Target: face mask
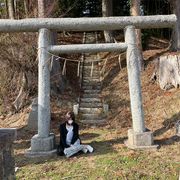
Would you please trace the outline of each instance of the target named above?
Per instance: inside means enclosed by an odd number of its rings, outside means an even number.
[[[73,120],[68,120],[68,124],[71,125],[73,122]]]

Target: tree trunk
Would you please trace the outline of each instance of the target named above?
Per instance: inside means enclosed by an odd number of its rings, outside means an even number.
[[[38,17],[41,18],[45,18],[45,0],[38,0]]]
[[[59,61],[58,62],[54,56],[53,56],[51,60],[52,62],[50,63],[52,63],[50,75],[51,77],[51,93],[56,94],[60,91],[61,92],[65,91],[64,90],[64,84],[61,72],[61,69]],[[38,17],[43,18],[47,17],[46,16],[45,4],[45,0],[38,0]],[[51,32],[51,44],[54,45],[57,43],[57,33],[55,32]],[[48,12],[49,15],[52,12]],[[53,12],[53,9],[52,10]]]
[[[160,56],[157,60],[156,58],[155,70],[151,78],[151,81],[156,81],[160,84],[160,88],[164,90],[168,90],[172,88],[179,88],[180,86],[180,55],[169,55],[165,56]]]
[[[26,18],[28,18],[29,4],[29,0],[24,0],[24,9]]]
[[[10,19],[14,19],[15,18],[15,14],[14,16],[15,12],[14,5],[14,1],[12,0],[8,0],[8,9],[9,17]]]
[[[112,0],[102,0],[102,16],[104,17],[108,17],[113,15],[113,13],[112,6],[113,8]],[[113,42],[113,38],[112,31],[104,31],[104,37],[106,42],[108,43]]]
[[[143,51],[142,48],[141,32],[141,31],[140,29],[136,29],[136,38],[137,44],[139,51],[139,66],[140,70],[142,70],[144,66],[144,62],[142,61],[144,61],[142,51]],[[134,16],[139,16],[141,15],[140,10],[140,0],[131,0],[131,15]]]
[[[52,94],[56,94],[60,92],[64,92],[65,86],[65,85],[62,75],[61,66],[59,60],[56,60],[56,57],[52,57],[52,61],[51,64],[52,62],[52,67],[50,72],[51,80],[51,92]],[[52,38],[51,44],[54,45],[57,43],[57,34],[56,32],[52,32],[51,35],[51,40]]]
[[[17,19],[20,19],[21,17],[21,2],[17,0],[14,0],[15,14]]]
[[[6,18],[9,18],[8,8],[8,4],[7,0],[4,0],[6,12]]]
[[[171,4],[173,8],[173,13],[176,14],[177,18],[177,23],[174,29],[173,30],[172,35],[172,39],[171,50],[174,51],[180,51],[180,1],[178,0],[172,0],[171,3]]]
[[[25,90],[27,86],[27,80],[26,76],[24,72],[22,72],[22,80],[20,90],[18,95],[13,103],[14,107],[15,107],[16,111],[19,111],[23,106],[25,99],[28,95],[28,94]]]

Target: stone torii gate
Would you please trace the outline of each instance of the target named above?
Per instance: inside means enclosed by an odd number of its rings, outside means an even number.
[[[38,56],[39,60],[38,99],[38,134],[34,135],[31,140],[31,148],[26,154],[32,156],[38,155],[38,156],[54,154],[55,150],[55,138],[54,134],[50,133],[50,76],[49,67],[50,53],[80,53],[91,52],[114,51],[120,52],[127,50],[127,64],[129,87],[131,104],[132,122],[132,129],[128,130],[128,137],[127,146],[131,148],[145,148],[154,147],[153,140],[153,136],[151,131],[147,131],[145,127],[142,103],[140,76],[138,65],[138,56],[136,43],[135,28],[143,29],[152,28],[173,28],[176,26],[177,18],[175,15],[159,15],[155,16],[147,16],[125,17],[116,17],[94,18],[52,18],[34,19],[12,20],[6,20],[4,19],[0,20],[0,32],[39,32],[38,49],[39,47]],[[83,31],[118,30],[120,29],[125,29],[125,43],[96,44],[70,45],[51,45],[50,35],[51,31]]]

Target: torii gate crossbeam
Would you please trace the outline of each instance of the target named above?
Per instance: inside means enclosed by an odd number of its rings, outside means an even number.
[[[38,18],[26,19],[18,20],[0,19],[0,32],[36,32],[40,30],[38,29],[46,28],[50,30],[61,31],[91,31],[116,30],[123,29],[128,26],[132,25],[139,29],[158,28],[172,28],[176,23],[177,19],[176,15],[172,14],[173,15],[167,15],[145,16],[140,16],[114,17],[110,17],[88,18]]]

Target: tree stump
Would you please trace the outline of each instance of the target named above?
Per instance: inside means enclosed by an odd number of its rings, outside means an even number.
[[[168,90],[172,88],[179,88],[180,84],[180,54],[175,54],[170,55],[166,55],[160,56],[160,57],[156,59],[156,62],[155,69],[151,78],[152,81],[157,81],[159,84],[161,89],[166,90]]]

